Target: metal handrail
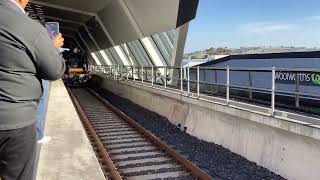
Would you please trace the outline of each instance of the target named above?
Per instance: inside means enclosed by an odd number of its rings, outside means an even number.
[[[151,84],[151,88],[156,84],[162,84],[164,89],[167,89],[167,86],[174,87],[180,90],[181,95],[187,96],[191,96],[191,83],[196,85],[196,87],[192,86],[196,89],[198,97],[202,96],[201,85],[212,85],[226,88],[226,104],[229,104],[230,98],[230,89],[245,89],[249,90],[250,98],[252,98],[252,92],[261,92],[270,93],[271,97],[271,115],[274,115],[275,111],[275,103],[276,93],[285,93],[289,95],[296,96],[296,106],[299,106],[300,96],[307,96],[320,98],[320,94],[299,92],[299,83],[296,83],[296,90],[291,91],[287,90],[282,90],[276,89],[276,72],[292,72],[296,73],[299,72],[320,73],[320,69],[310,68],[289,68],[261,67],[257,68],[245,67],[195,67],[159,66],[140,66],[99,65],[95,66],[90,66],[89,69],[94,73],[101,75],[112,77],[116,80],[124,80],[136,82],[140,82],[143,84]],[[253,72],[269,72],[271,76],[270,82],[272,87],[268,88],[258,87],[252,86],[252,78],[251,76]],[[232,78],[231,73],[237,71],[249,73],[249,81],[250,86],[230,84]],[[201,79],[201,72],[209,70],[215,71],[215,82],[205,81]],[[217,71],[224,71],[225,81],[227,83],[217,83]],[[195,77],[191,81],[190,74],[191,72]],[[172,84],[174,81],[176,85]],[[186,86],[187,90],[184,90]]]

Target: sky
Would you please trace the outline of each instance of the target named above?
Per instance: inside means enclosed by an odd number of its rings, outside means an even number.
[[[187,53],[212,47],[227,47],[234,48],[260,46],[264,47],[272,46],[276,47],[283,46],[308,47],[320,47],[320,0],[200,0],[196,19],[191,22],[189,28],[185,51]]]

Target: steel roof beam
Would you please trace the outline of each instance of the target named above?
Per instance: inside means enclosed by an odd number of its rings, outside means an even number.
[[[99,52],[100,50],[101,52],[101,49],[99,45],[93,36],[85,23],[65,19],[52,16],[44,15],[42,15],[34,13],[29,13],[40,17],[43,17],[59,21],[64,22],[66,22],[80,25],[84,27],[91,40],[92,40]]]
[[[83,48],[80,44],[76,37],[75,36],[65,35],[63,36],[69,38],[73,39],[81,50],[83,52],[85,52]]]
[[[59,9],[72,12],[78,13],[90,16],[97,16],[97,14],[95,13],[90,12],[77,9],[67,7],[53,4],[43,2],[34,0],[32,0],[31,3],[33,4],[42,5],[40,6],[45,6],[57,9]]]
[[[84,44],[88,50],[89,53],[87,53],[88,56],[89,54],[94,61],[96,60],[92,57],[90,50],[90,48],[82,36],[78,31],[77,33],[78,35],[81,40]],[[97,61],[96,64],[98,64]]]
[[[46,18],[56,20],[58,21],[70,23],[80,25],[84,25],[86,24],[81,22],[65,19],[53,16],[45,15],[34,13],[30,13],[28,14],[33,15]]]
[[[91,16],[95,17],[99,24],[102,28],[102,29],[108,38],[112,45],[113,46],[115,46],[115,44],[110,34],[103,24],[100,18],[97,13],[87,12],[89,11],[84,11],[76,9],[63,6],[57,5],[52,4],[38,1],[31,1],[31,3],[36,4],[43,6],[51,7],[52,8],[59,9],[71,12],[81,13],[82,14]]]
[[[73,31],[76,31],[74,32],[78,31],[78,29],[65,26],[60,26],[60,29],[65,29]]]

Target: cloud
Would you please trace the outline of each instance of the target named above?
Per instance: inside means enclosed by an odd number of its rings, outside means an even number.
[[[275,23],[259,22],[261,23],[250,23],[241,25],[240,28],[239,28],[242,33],[257,34],[261,35],[266,34],[274,33],[277,32],[288,31],[296,29],[298,27],[294,24]]]

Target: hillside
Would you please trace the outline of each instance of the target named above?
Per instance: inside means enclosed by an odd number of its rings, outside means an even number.
[[[273,53],[290,52],[294,52],[313,51],[320,51],[320,48],[316,48],[296,47],[251,47],[231,48],[226,47],[222,48],[212,48],[214,47],[207,49],[190,53],[184,55],[184,58],[187,59],[191,57],[193,59],[199,59],[206,58],[206,55],[230,55],[249,54],[256,54]]]

